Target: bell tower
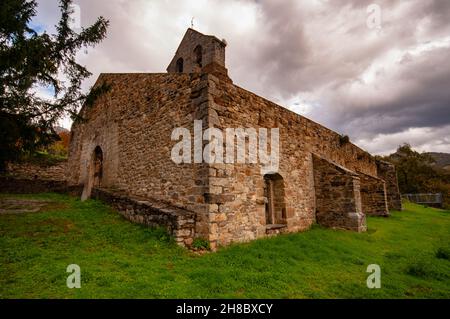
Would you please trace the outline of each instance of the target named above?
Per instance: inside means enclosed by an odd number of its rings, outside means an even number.
[[[226,44],[225,40],[220,40],[214,36],[210,35],[205,35],[191,28],[189,28],[185,34],[172,60],[167,68],[167,72],[172,73],[210,73],[222,78],[225,78],[229,81],[227,70],[225,66],[225,52]]]

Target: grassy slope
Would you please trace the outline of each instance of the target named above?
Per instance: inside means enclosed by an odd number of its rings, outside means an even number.
[[[178,247],[160,230],[152,230],[127,222],[109,208],[95,201],[82,202],[62,195],[45,194],[24,196],[28,198],[49,198],[59,202],[43,212],[20,215],[0,215],[0,298],[180,298],[210,298],[214,297],[263,298],[383,298],[450,297],[449,251],[450,231],[450,213],[408,204],[404,212],[396,212],[389,218],[368,218],[369,231],[364,234],[315,227],[307,232],[282,236],[229,247],[214,253],[198,256]],[[382,289],[366,289],[367,264],[380,264],[382,271]],[[67,289],[66,284],[66,266],[73,263],[81,266],[82,289]]]

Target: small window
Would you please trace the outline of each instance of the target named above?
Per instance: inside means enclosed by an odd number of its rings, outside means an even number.
[[[265,211],[266,215],[266,224],[276,224],[281,225],[286,224],[286,213],[285,192],[284,181],[281,175],[277,174],[268,174],[264,176],[265,184],[265,196],[267,199],[266,207]]]
[[[182,58],[179,58],[176,63],[176,69],[178,73],[182,73],[183,71],[183,64],[184,62]]]
[[[202,61],[203,53],[202,46],[199,45],[198,44],[194,50],[195,60],[198,65],[198,66],[202,67]]]

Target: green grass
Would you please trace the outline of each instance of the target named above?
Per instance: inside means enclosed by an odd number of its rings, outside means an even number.
[[[177,246],[161,229],[150,229],[127,222],[111,209],[96,201],[81,202],[77,199],[61,195],[43,194],[39,195],[18,195],[13,197],[48,199],[56,201],[41,212],[16,215],[0,215],[0,298],[268,298],[450,298],[450,212],[408,204],[404,212],[394,212],[390,218],[368,218],[369,231],[363,234],[326,229],[316,226],[306,232],[281,236],[223,248],[216,253],[197,255]],[[77,263],[81,268],[82,289],[67,289],[66,284],[66,266]],[[366,284],[368,264],[380,264],[382,289],[367,289]]]

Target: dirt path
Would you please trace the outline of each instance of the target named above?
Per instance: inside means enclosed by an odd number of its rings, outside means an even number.
[[[39,212],[43,208],[54,202],[47,200],[28,199],[10,198],[0,198],[0,214],[15,214],[32,213]]]

